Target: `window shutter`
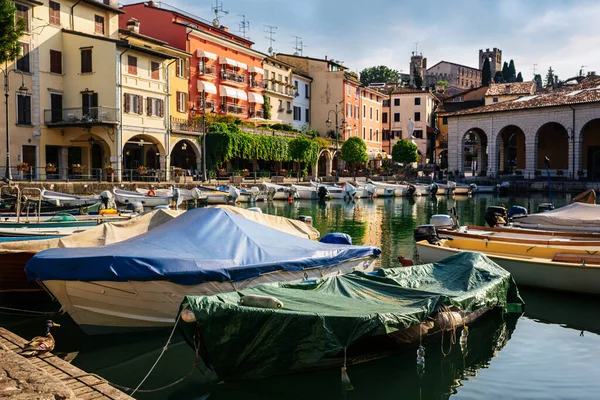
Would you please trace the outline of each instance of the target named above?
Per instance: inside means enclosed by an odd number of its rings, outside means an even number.
[[[152,98],[148,97],[147,100],[147,114],[148,116],[152,116]]]
[[[189,63],[189,59],[186,59],[185,62],[185,64],[184,77],[187,78],[189,77],[189,67],[190,67]]]
[[[125,112],[129,113],[130,111],[130,96],[129,94],[125,94],[124,96],[125,108]]]
[[[142,115],[143,113],[143,96],[139,95],[138,96],[138,114]]]
[[[159,115],[160,117],[164,117],[164,100],[159,100],[158,104],[159,108]]]
[[[175,64],[176,66],[176,76],[180,77],[181,75],[181,61],[182,60],[178,59]]]
[[[177,111],[181,111],[181,92],[177,92],[176,97],[176,98],[177,106],[176,104]]]

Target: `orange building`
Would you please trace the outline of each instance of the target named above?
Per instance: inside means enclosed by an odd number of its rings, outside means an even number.
[[[210,22],[164,3],[156,3],[151,1],[122,6],[121,10],[125,12],[120,18],[120,24],[124,28],[128,19],[133,17],[141,22],[141,33],[167,42],[170,46],[183,50],[192,54],[189,65],[182,65],[189,79],[188,93],[178,93],[178,104],[187,111],[191,117],[202,111],[205,105],[207,112],[215,112],[221,114],[231,114],[243,120],[262,119],[264,102],[262,78],[264,73],[261,67],[265,55],[252,49],[253,42],[249,40],[229,32],[227,27],[220,25],[217,20]]]

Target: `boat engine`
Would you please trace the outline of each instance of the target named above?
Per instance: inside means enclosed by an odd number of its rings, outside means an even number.
[[[319,200],[323,201],[329,198],[330,196],[329,190],[324,186],[319,186],[317,192],[317,196]]]
[[[471,196],[475,193],[477,192],[477,185],[475,183],[471,183],[469,186],[468,193],[469,196]]]
[[[344,200],[347,202],[355,201],[354,200],[356,196],[356,190],[354,186],[348,183],[345,183],[343,191],[344,195]]]
[[[416,186],[409,184],[407,190],[407,196],[412,197],[415,195],[416,191]]]
[[[251,188],[249,192],[251,202],[256,202],[260,194],[260,191],[258,187],[255,186],[251,187]]]
[[[538,205],[537,212],[539,213],[554,210],[554,205],[551,203],[540,203],[542,204]]]
[[[434,225],[437,229],[458,230],[459,226],[455,218],[449,215],[439,214],[431,216],[430,221],[430,225]]]
[[[377,188],[375,185],[368,183],[370,184],[365,185],[364,188],[368,194],[368,197],[372,199],[373,198],[375,197]]]
[[[100,209],[116,209],[117,207],[113,194],[109,191],[103,191],[100,195],[101,202]]]
[[[237,202],[240,195],[240,190],[233,186],[230,186],[229,189],[227,199],[228,203],[230,201],[234,204]]]
[[[430,186],[429,196],[436,196],[438,191],[439,187],[436,183],[432,183]]]
[[[505,225],[508,221],[508,214],[506,208],[502,206],[491,206],[487,208],[485,213],[484,218],[489,227],[494,227],[498,225]]]
[[[426,225],[420,225],[416,227],[413,234],[415,242],[419,242],[425,240],[426,240],[431,244],[438,244],[441,238],[438,235],[437,231],[434,225],[428,224]]]
[[[448,181],[447,184],[446,195],[451,196],[449,195],[453,195],[456,188],[456,183],[452,181]]]
[[[513,207],[512,205],[508,212],[508,217],[510,221],[514,218],[518,218],[522,217],[527,216],[528,213],[526,208],[521,206],[518,206],[514,205]]]
[[[131,212],[138,213],[142,213],[144,212],[144,208],[142,203],[140,202],[128,202],[126,206],[126,210]]]
[[[288,199],[295,199],[299,198],[299,195],[296,187],[292,186],[288,188],[287,188],[286,192],[288,196]]]
[[[313,220],[311,216],[303,215],[299,215],[296,219],[307,224],[308,225],[313,226]]]
[[[273,199],[277,192],[277,189],[274,187],[268,187],[267,190],[267,200],[269,201],[273,201]]]

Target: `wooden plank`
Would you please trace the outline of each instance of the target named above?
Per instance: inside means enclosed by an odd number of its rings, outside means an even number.
[[[73,390],[77,397],[79,398],[79,396],[88,393],[96,392],[96,390],[85,385],[81,387]]]

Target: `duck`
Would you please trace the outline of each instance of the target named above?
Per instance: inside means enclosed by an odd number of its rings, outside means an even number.
[[[46,320],[46,335],[34,337],[31,341],[25,344],[23,350],[19,354],[25,357],[29,357],[38,356],[44,354],[53,350],[55,346],[55,340],[50,331],[52,327],[60,327],[60,324],[55,323],[51,320]]]

